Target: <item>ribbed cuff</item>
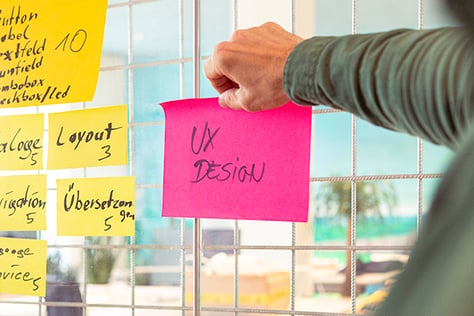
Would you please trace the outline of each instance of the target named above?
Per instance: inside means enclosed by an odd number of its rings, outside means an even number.
[[[318,100],[317,89],[317,72],[321,70],[320,67],[325,67],[320,62],[320,57],[321,53],[329,43],[337,37],[314,37],[303,41],[294,48],[287,59],[284,70],[283,81],[285,92],[290,99],[297,104],[306,105],[312,105],[321,104],[321,100]]]

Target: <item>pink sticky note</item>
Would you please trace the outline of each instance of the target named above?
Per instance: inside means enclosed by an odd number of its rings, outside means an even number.
[[[162,215],[172,217],[211,218],[290,221],[307,222],[309,195],[309,177],[311,122],[311,108],[289,103],[280,108],[252,113],[221,108],[216,97],[209,99],[192,99],[168,102],[162,104],[165,114],[165,137],[163,199]]]

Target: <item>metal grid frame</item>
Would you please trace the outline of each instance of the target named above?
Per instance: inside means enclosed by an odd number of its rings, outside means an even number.
[[[82,290],[84,299],[84,303],[47,303],[43,297],[35,301],[20,302],[0,301],[1,304],[17,304],[38,305],[38,316],[44,315],[44,306],[80,306],[84,308],[84,315],[87,315],[87,308],[95,307],[112,308],[128,308],[133,316],[138,309],[181,311],[183,316],[191,312],[196,316],[205,315],[205,312],[220,312],[237,315],[244,313],[250,313],[280,315],[330,315],[334,316],[346,314],[301,311],[296,309],[295,298],[295,280],[296,270],[295,259],[297,251],[316,251],[321,250],[352,251],[351,263],[352,268],[351,283],[351,314],[355,314],[356,298],[356,251],[410,251],[410,246],[372,246],[356,245],[356,181],[367,181],[401,179],[417,179],[417,230],[420,230],[423,207],[422,184],[423,179],[441,178],[441,174],[423,173],[423,141],[418,138],[417,149],[417,172],[413,174],[399,174],[360,176],[356,171],[356,152],[357,144],[356,140],[357,124],[356,118],[352,115],[351,175],[339,177],[311,177],[309,182],[320,183],[338,181],[350,181],[352,185],[351,208],[352,227],[351,244],[338,246],[302,245],[296,243],[296,223],[291,225],[291,246],[245,245],[239,244],[239,221],[234,221],[234,246],[206,246],[202,244],[202,232],[200,219],[195,219],[193,225],[193,242],[192,247],[185,245],[185,220],[181,218],[180,227],[181,233],[179,246],[137,245],[134,237],[130,237],[129,245],[113,245],[103,246],[79,244],[63,245],[48,245],[50,249],[55,248],[59,249],[72,248],[83,250],[83,268],[84,276],[88,268],[84,253],[87,248],[116,248],[128,250],[130,257],[130,270],[131,304],[92,304],[87,302],[87,285],[85,281]],[[238,278],[239,270],[238,253],[242,250],[279,250],[291,252],[290,291],[290,305],[288,310],[273,310],[245,308],[239,307],[238,294],[239,285]],[[180,96],[184,98],[184,65],[189,62],[193,62],[193,97],[200,97],[200,63],[206,58],[201,56],[200,39],[200,0],[193,0],[194,33],[193,38],[193,58],[184,58],[183,12],[184,0],[179,0],[179,59],[141,64],[133,64],[132,33],[132,7],[139,4],[161,1],[159,0],[129,0],[124,2],[109,4],[108,8],[129,7],[128,59],[126,65],[101,67],[101,72],[124,70],[128,72],[128,99],[130,110],[130,142],[130,156],[129,171],[132,176],[135,170],[134,154],[134,129],[143,126],[162,126],[165,122],[138,123],[134,121],[133,112],[134,105],[133,74],[134,69],[173,63],[178,63],[180,67]],[[135,292],[135,253],[137,249],[180,250],[180,267],[181,306],[136,305]],[[200,298],[201,254],[205,250],[233,250],[235,259],[234,282],[234,306],[230,308],[201,306]],[[194,298],[192,307],[185,304],[185,251],[193,251],[193,282]],[[357,34],[357,9],[359,0],[347,0],[352,2],[352,33]],[[423,0],[418,0],[418,28],[423,29]],[[313,117],[339,111],[313,108]],[[237,0],[233,0],[233,22],[235,30],[237,23]],[[289,0],[292,9],[291,22],[293,31],[295,22],[295,0]],[[162,188],[160,184],[154,185],[137,185],[137,188]],[[37,237],[41,238],[41,232],[37,232]]]

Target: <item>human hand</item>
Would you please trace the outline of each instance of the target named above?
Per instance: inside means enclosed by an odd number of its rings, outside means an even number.
[[[211,84],[220,95],[219,102],[221,106],[234,109],[243,109],[251,112],[278,107],[289,101],[283,86],[283,73],[286,60],[291,51],[303,39],[288,32],[275,23],[270,22],[257,27],[244,30],[238,30],[234,32],[230,41],[221,43],[216,46],[213,53],[204,65],[204,71]]]

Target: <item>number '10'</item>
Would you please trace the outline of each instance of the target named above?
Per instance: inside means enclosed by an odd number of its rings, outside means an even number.
[[[65,51],[68,49],[72,52],[76,53],[82,50],[86,42],[87,38],[87,32],[83,29],[78,29],[72,37],[70,41],[69,40],[71,33],[68,33],[60,43],[56,46],[55,50],[58,50],[62,45],[62,50]]]

